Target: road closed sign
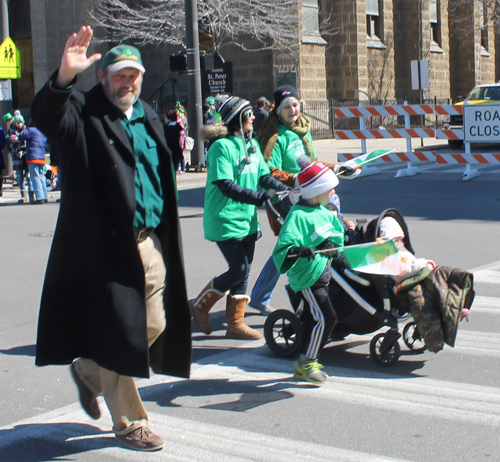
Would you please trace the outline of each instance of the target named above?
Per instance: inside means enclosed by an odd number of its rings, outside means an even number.
[[[494,142],[500,142],[500,104],[496,105],[487,105],[483,104],[477,105],[470,105],[464,104],[463,108],[464,124],[464,142],[477,143],[485,142],[489,143]]]

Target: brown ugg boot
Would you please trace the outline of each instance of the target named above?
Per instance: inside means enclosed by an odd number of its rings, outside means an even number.
[[[227,328],[226,337],[231,338],[249,340],[256,340],[262,337],[261,333],[254,329],[244,324],[244,314],[246,306],[250,301],[250,297],[246,295],[228,295],[226,309],[226,319],[228,327]]]
[[[219,291],[213,287],[213,278],[199,294],[197,298],[189,300],[192,316],[199,330],[208,335],[212,333],[212,328],[209,316],[209,312],[216,302],[226,295],[227,295],[228,291],[224,292],[225,293]]]

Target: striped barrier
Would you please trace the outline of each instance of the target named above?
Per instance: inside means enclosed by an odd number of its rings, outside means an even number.
[[[436,130],[436,138],[439,139],[464,140],[464,133],[462,129],[443,129],[441,130]]]
[[[336,118],[342,118],[366,117],[377,116],[389,116],[422,115],[434,115],[434,110],[432,105],[403,105],[401,106],[381,106],[365,107],[361,106],[348,108],[336,108],[334,111]]]
[[[399,138],[412,138],[435,137],[435,129],[425,129],[393,129],[361,130],[338,130],[335,132],[337,139],[343,140],[352,139],[376,139]]]
[[[427,152],[412,152],[414,153],[396,152],[390,153],[381,158],[374,161],[380,163],[385,162],[436,162],[436,153],[429,151]],[[357,157],[362,154],[342,153],[337,154],[339,161],[343,162],[351,160]]]
[[[490,164],[495,164],[500,165],[500,153],[490,153],[468,154],[440,154],[436,153],[436,162],[439,164],[454,164],[458,165],[473,164],[481,165]]]
[[[359,139],[361,143],[361,149],[363,153],[367,153],[366,140],[377,139],[406,139],[407,148],[405,153],[396,153],[386,161],[395,162],[407,162],[407,168],[398,170],[395,177],[411,176],[421,173],[420,169],[413,166],[413,162],[437,161],[438,153],[412,153],[412,138],[432,138],[452,140],[464,140],[464,133],[462,129],[411,128],[410,116],[419,115],[463,115],[463,105],[432,105],[424,104],[418,105],[382,106],[365,107],[361,105],[356,107],[334,109],[335,118],[350,118],[359,117],[360,130],[336,130],[335,135],[336,139],[343,140]],[[444,157],[439,157],[439,163],[450,163],[465,164],[464,182],[479,175],[478,170],[471,170],[470,164],[481,164],[498,163],[497,155],[470,155],[470,143],[465,143],[466,149],[466,155],[442,155],[453,160],[446,161]],[[404,116],[405,124],[405,129],[386,129],[366,130],[365,118],[375,116]],[[381,173],[378,169],[369,166],[367,174]],[[343,156],[348,154],[339,154],[339,160]]]
[[[465,169],[462,180],[467,181],[480,175],[478,169],[472,169],[470,165],[500,165],[500,153],[480,153],[474,154],[470,153],[470,143],[466,143],[466,153],[451,154],[436,154],[436,162],[439,164],[444,164],[465,165]]]
[[[416,128],[414,129],[396,129],[356,130],[335,130],[336,139],[342,140],[357,139],[363,140],[372,139],[385,139],[408,138],[435,138],[439,139],[464,140],[464,134],[462,129],[441,129],[437,130],[430,128]]]
[[[464,134],[462,129],[441,129],[437,130],[430,128],[416,128],[414,129],[381,129],[349,130],[336,130],[335,133],[336,139],[342,140],[357,139],[363,140],[372,139],[385,139],[408,138],[435,138],[439,139],[464,140]]]
[[[366,107],[362,106],[345,108],[336,108],[334,111],[335,117],[340,118],[369,117],[376,116],[403,116],[407,115],[411,116],[416,115],[459,115],[463,114],[463,105],[425,105],[412,105],[390,106],[380,106]]]

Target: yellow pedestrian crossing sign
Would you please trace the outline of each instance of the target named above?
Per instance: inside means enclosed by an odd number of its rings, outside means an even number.
[[[21,78],[21,56],[19,51],[12,39],[9,37],[7,37],[0,46],[0,79],[17,79]]]

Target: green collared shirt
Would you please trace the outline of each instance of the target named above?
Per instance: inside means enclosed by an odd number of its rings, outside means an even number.
[[[137,230],[148,228],[155,228],[160,224],[163,208],[163,199],[161,183],[159,171],[160,169],[160,161],[155,140],[148,134],[145,124],[145,112],[142,103],[138,100],[133,106],[133,112],[131,118],[127,119],[126,115],[121,112],[121,120],[127,134],[132,145],[136,164],[135,174],[136,208],[134,223],[134,229]]]

